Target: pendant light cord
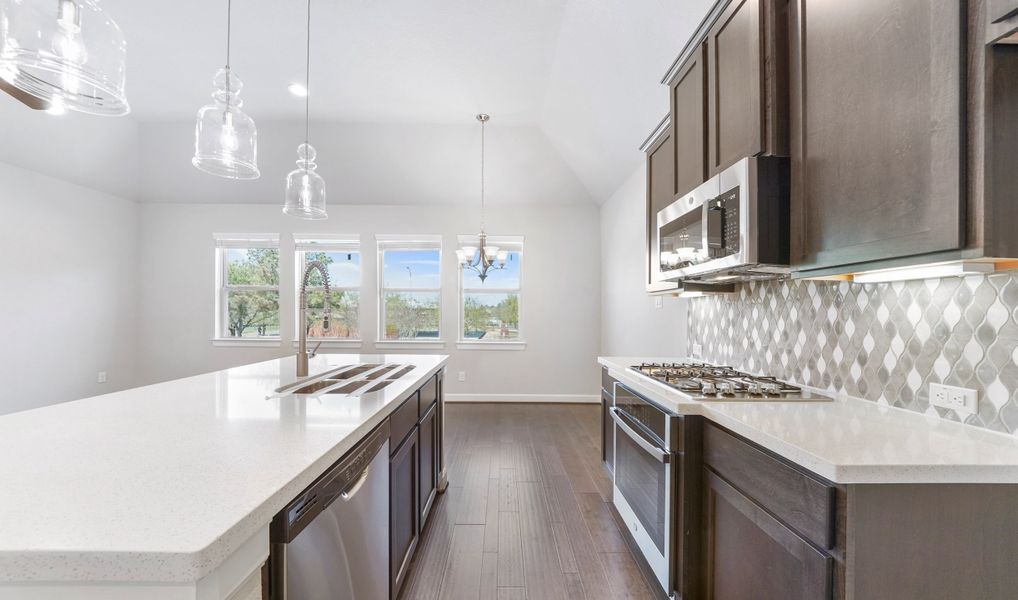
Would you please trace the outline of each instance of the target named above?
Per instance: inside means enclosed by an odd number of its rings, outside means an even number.
[[[311,0],[307,1],[307,37],[306,60],[306,67],[305,88],[307,92],[305,99],[306,106],[305,137],[305,144],[309,144],[310,99],[310,44],[311,22]]]
[[[485,212],[485,120],[481,120],[481,125],[481,231],[484,232],[485,222],[484,216]]]
[[[229,73],[231,58],[231,37],[232,15],[232,0],[228,0],[227,23],[226,69]]]

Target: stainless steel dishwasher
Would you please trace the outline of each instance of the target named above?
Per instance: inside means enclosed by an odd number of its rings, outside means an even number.
[[[269,586],[272,600],[389,600],[389,427],[387,422],[370,434],[276,516],[271,524],[270,579]]]

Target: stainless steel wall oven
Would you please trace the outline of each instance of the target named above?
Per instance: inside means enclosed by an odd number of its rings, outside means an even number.
[[[694,597],[696,580],[693,561],[699,543],[697,479],[700,475],[699,452],[700,421],[698,417],[678,415],[664,409],[622,384],[616,383],[614,401],[609,413],[614,422],[615,463],[613,501],[622,519],[665,593],[674,598]]]

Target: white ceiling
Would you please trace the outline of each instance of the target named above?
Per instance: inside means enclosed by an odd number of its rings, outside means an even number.
[[[492,202],[604,202],[643,160],[636,148],[667,110],[667,90],[658,82],[713,0],[349,0],[312,3],[312,83],[313,142],[320,147],[322,169],[333,201],[363,203],[476,202],[476,112],[493,114],[489,132]],[[225,202],[229,201],[278,202],[281,177],[292,168],[304,101],[289,94],[287,84],[303,80],[305,3],[298,0],[233,2],[233,70],[244,82],[245,109],[259,123],[261,180],[234,187],[189,169],[189,138],[195,111],[209,100],[212,76],[225,60],[225,0],[178,0],[158,3],[133,0],[103,0],[102,7],[120,24],[128,41],[128,88],[140,165],[136,173],[89,157],[116,153],[82,151],[81,144],[122,143],[119,136],[72,136],[80,146],[71,152],[58,142],[33,155],[32,144],[0,146],[0,159],[119,194],[130,192],[141,201]],[[9,99],[0,99],[0,122],[6,130],[39,135],[29,124],[54,117],[28,116]],[[67,124],[96,118],[66,115]]]

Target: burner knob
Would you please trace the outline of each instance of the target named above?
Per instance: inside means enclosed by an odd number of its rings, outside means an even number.
[[[747,387],[748,394],[753,394],[758,395],[762,393],[761,386],[759,382],[750,382]]]
[[[712,395],[718,392],[714,383],[703,383],[701,390],[704,395]]]
[[[734,385],[730,382],[721,382],[718,386],[719,394],[724,395],[734,395]]]
[[[774,383],[766,383],[762,386],[764,392],[768,394],[776,395],[780,394],[781,388],[780,384]]]

